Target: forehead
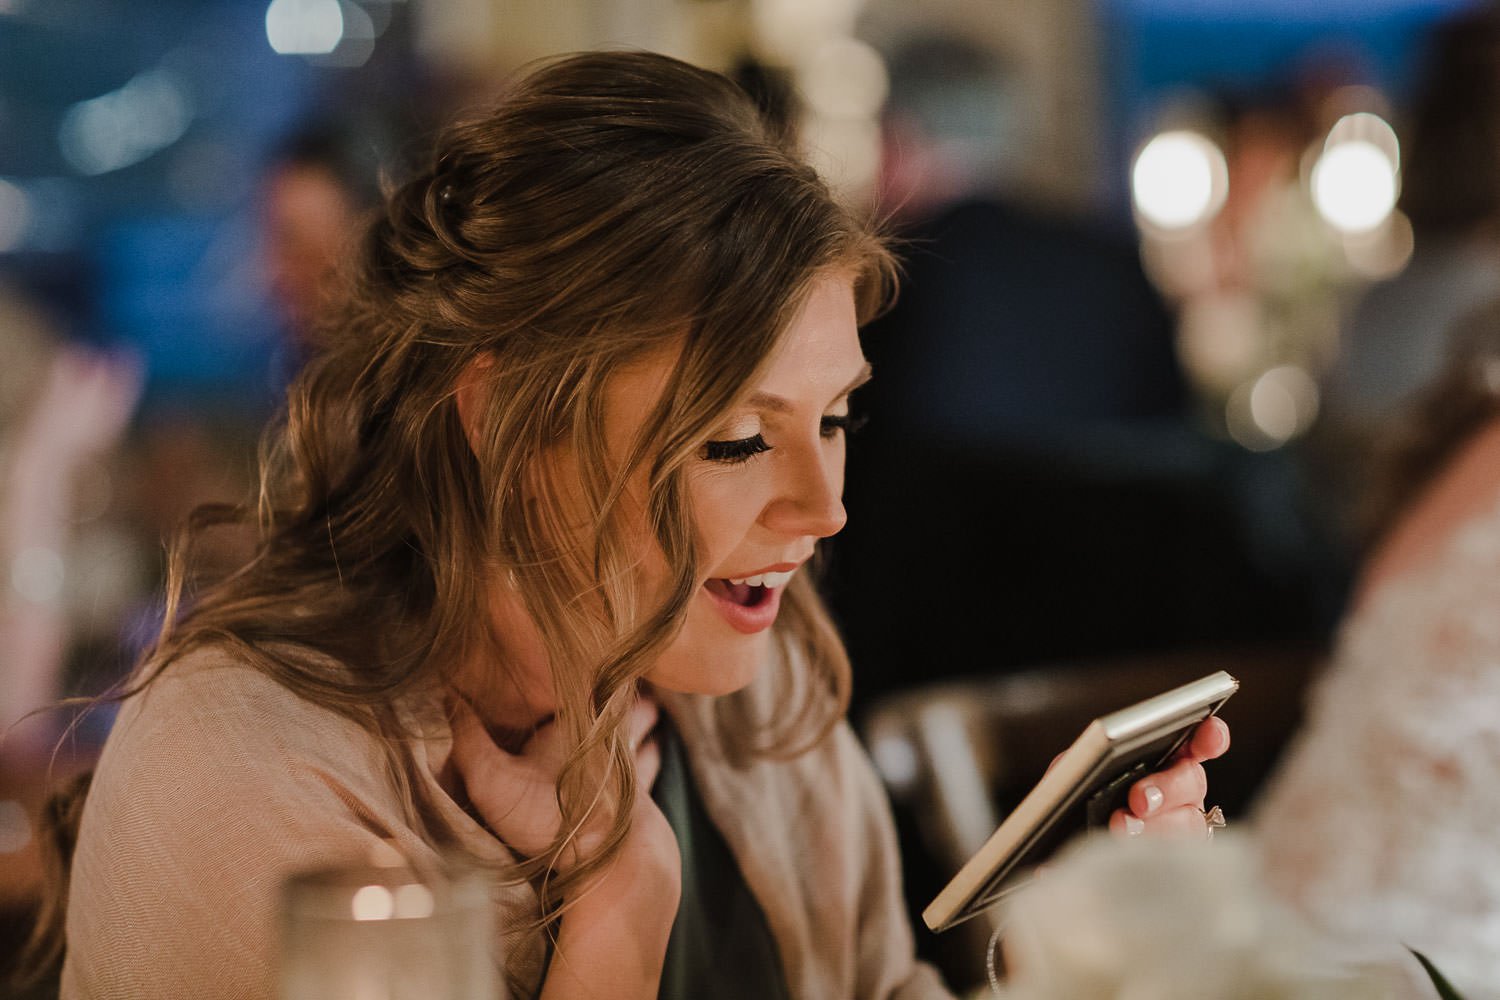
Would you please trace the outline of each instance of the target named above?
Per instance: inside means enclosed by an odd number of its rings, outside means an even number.
[[[753,391],[773,393],[800,403],[806,395],[812,404],[821,407],[864,371],[865,361],[859,342],[852,275],[830,274],[816,279],[778,346],[753,387]]]
[[[823,408],[864,372],[866,364],[859,342],[852,276],[834,274],[816,279],[768,361],[748,387],[750,397],[773,395],[797,406]],[[657,403],[677,363],[680,344],[632,361],[609,378],[607,414],[612,425],[640,423]]]

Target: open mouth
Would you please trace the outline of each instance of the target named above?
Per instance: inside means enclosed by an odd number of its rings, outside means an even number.
[[[751,608],[758,607],[770,597],[771,588],[763,584],[755,585],[745,582],[733,582],[726,579],[717,578],[708,580],[704,585],[712,594],[740,607]]]

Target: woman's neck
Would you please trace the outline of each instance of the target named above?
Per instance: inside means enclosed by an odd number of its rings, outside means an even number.
[[[521,742],[556,712],[556,700],[545,647],[535,626],[515,595],[506,593],[490,601],[492,626],[487,630],[487,640],[471,653],[454,676],[452,683],[457,692],[469,702],[489,730],[504,743],[518,738]]]

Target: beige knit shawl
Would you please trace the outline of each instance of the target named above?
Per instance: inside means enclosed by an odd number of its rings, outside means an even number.
[[[86,807],[73,868],[63,998],[271,998],[277,991],[276,907],[280,885],[294,871],[360,860],[391,844],[417,866],[439,863],[438,851],[409,822],[378,739],[350,721],[301,699],[274,681],[220,653],[200,653],[174,665],[143,694],[126,702],[105,748]],[[887,802],[860,746],[844,723],[816,749],[791,761],[734,762],[709,698],[674,696],[666,705],[682,733],[696,785],[767,916],[795,998],[949,999],[932,970],[916,962],[901,897],[896,846]],[[544,971],[545,943],[533,926],[540,907],[529,884],[497,889],[497,917],[512,997],[534,996]],[[470,818],[437,783],[452,742],[440,714],[413,708],[406,714],[424,738],[421,778],[465,849],[483,860],[510,861],[506,847]],[[774,709],[770,681],[758,681],[744,696],[748,705]]]

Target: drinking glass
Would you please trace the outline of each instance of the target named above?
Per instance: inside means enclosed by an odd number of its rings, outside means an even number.
[[[500,994],[490,879],[476,868],[453,864],[436,873],[419,873],[408,867],[359,866],[322,870],[294,876],[285,884],[282,900],[282,1000],[494,1000]]]

